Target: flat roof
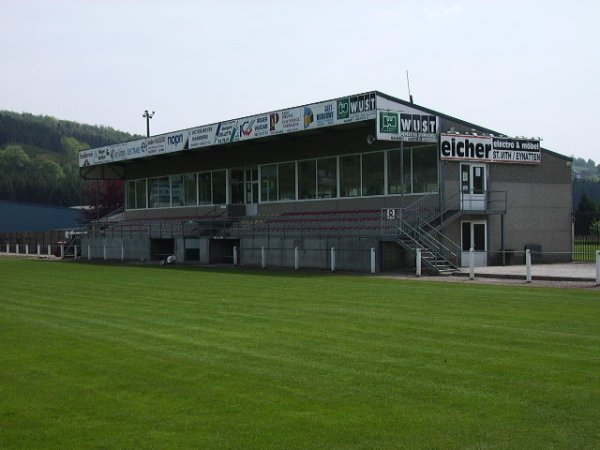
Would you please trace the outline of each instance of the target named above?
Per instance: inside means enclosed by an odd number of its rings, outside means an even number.
[[[439,128],[439,119],[444,119],[468,128],[475,128],[478,132],[502,136],[503,134],[377,91],[361,93],[318,102],[200,126],[96,148],[86,150],[79,152],[79,167],[84,168],[92,166],[104,165],[192,150],[199,150],[234,143],[285,135],[304,133],[330,127],[338,127],[376,119],[378,110],[393,111],[410,114],[428,114],[435,117]],[[570,158],[542,149],[570,161]],[[436,129],[436,135],[442,130]]]

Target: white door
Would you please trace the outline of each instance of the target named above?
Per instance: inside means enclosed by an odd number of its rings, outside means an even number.
[[[256,216],[258,212],[259,183],[258,171],[258,167],[250,167],[245,169],[245,193],[246,215],[249,216]]]
[[[487,223],[484,221],[463,221],[461,224],[461,266],[465,267],[470,265],[470,249],[474,248],[474,267],[482,267],[487,266]]]
[[[486,164],[468,164],[464,163],[460,165],[461,189],[461,209],[464,211],[485,211],[486,207],[486,191],[487,187]]]

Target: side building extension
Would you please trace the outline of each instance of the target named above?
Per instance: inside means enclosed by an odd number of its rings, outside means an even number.
[[[441,274],[468,264],[469,249],[474,248],[477,265],[506,264],[523,261],[523,250],[528,247],[539,257],[553,253],[553,259],[570,259],[571,245],[571,159],[542,148],[539,139],[515,138],[375,91],[193,128],[80,152],[80,175],[86,179],[121,179],[126,181],[125,212],[118,220],[93,223],[82,243],[83,257],[157,260],[174,253],[179,261],[202,263],[236,263],[250,266],[307,267],[380,272],[413,267],[418,248],[426,268]]]

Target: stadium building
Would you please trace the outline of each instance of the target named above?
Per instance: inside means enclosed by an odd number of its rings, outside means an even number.
[[[540,140],[510,136],[374,91],[192,128],[81,152],[79,156],[80,174],[87,180],[122,179],[126,183],[125,210],[116,219],[93,222],[82,244],[83,258],[159,260],[174,253],[179,261],[206,263],[237,263],[243,266],[308,267],[377,272],[414,267],[417,248],[427,269],[440,274],[468,264],[469,250],[474,247],[477,266],[522,262],[525,247],[540,255],[571,253],[571,159],[540,147]]]

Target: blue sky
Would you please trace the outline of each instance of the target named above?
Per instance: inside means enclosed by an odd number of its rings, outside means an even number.
[[[50,115],[62,119],[107,126],[134,133],[145,134],[144,109],[155,110],[150,132],[156,134],[372,90],[407,99],[406,70],[410,73],[410,86],[416,103],[510,135],[543,137],[543,146],[559,153],[600,161],[600,149],[594,134],[600,117],[600,2],[589,0],[491,0],[301,1],[81,0],[0,0],[0,109]]]

